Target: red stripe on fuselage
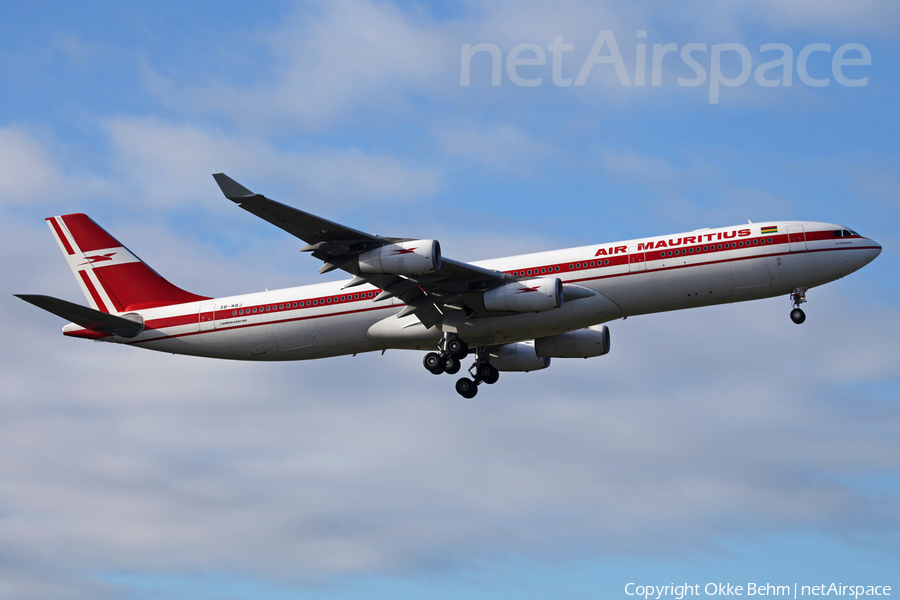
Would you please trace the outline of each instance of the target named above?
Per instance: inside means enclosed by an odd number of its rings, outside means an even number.
[[[245,308],[216,309],[216,321],[277,314],[283,312],[295,312],[322,308],[350,302],[369,301],[378,291],[369,291],[362,294],[367,297],[357,299],[352,298],[353,294],[337,294],[294,301],[258,304]],[[652,267],[638,271],[629,271],[567,280],[563,283],[576,283],[680,269],[775,257],[842,250],[865,250],[871,247],[844,247],[842,248],[824,248],[792,252],[785,250],[763,254],[754,254],[723,259],[668,266]],[[273,320],[223,327],[205,331],[193,331],[172,335],[164,334],[156,338],[127,342],[131,345],[171,338],[233,330],[237,329],[321,318],[325,318],[397,307],[393,305],[387,304],[382,306]],[[198,322],[198,312],[192,312],[187,314],[150,320],[146,323],[147,330],[159,330],[167,328],[194,324]],[[592,268],[586,260],[581,263],[573,262],[571,272],[586,270],[604,269],[628,264],[630,254],[612,258],[609,265],[596,264]],[[700,255],[704,256],[721,252],[764,247],[752,245],[752,238],[748,247],[746,237],[744,247],[729,248],[718,248],[719,242],[715,244],[707,243],[706,246],[717,246],[713,249],[670,257],[664,259],[678,260],[684,257]],[[782,236],[762,236],[767,240],[771,237],[774,241],[763,246],[778,246],[774,237],[781,237],[785,240],[781,245],[787,244],[787,235]],[[832,238],[829,230],[824,236],[815,236],[819,240]],[[222,318],[221,313],[236,313],[243,310],[245,314],[232,314]],[[518,269],[509,273],[523,272],[527,269]],[[317,305],[305,306],[316,300]],[[643,254],[652,254],[658,252],[654,250]],[[345,301],[339,300],[340,297],[348,297]],[[250,312],[253,308],[258,309],[256,313]],[[574,267],[582,263],[585,267]],[[652,257],[653,262],[661,259]],[[326,298],[334,303],[326,303]]]
[[[714,242],[666,245],[660,249],[644,249],[633,253],[623,252],[619,254],[607,255],[590,255],[583,260],[574,259],[563,263],[546,264],[531,268],[525,267],[504,272],[516,277],[540,276],[628,264],[631,256],[645,255],[645,260],[660,260],[659,252],[666,251],[679,252],[678,257],[683,254],[704,255],[720,252],[736,250],[750,246],[756,247],[773,246],[789,243],[787,234],[778,236],[746,237],[733,242],[737,244],[744,242],[743,246],[730,247],[733,239],[723,240],[716,239]],[[666,243],[661,239],[657,242],[639,242],[633,247],[643,244]],[[823,236],[815,239],[832,239],[830,230]],[[759,244],[753,244],[753,240],[758,240]],[[693,248],[693,252],[688,251]]]
[[[383,306],[376,306],[367,308],[324,314],[265,321],[240,325],[229,326],[203,331],[193,331],[172,335],[164,334],[158,337],[148,339],[125,342],[129,344],[138,344],[189,336],[231,331],[239,329],[292,322],[347,315],[391,308],[400,309],[393,305],[388,304]],[[190,314],[181,316],[148,321],[146,331],[150,330],[157,331],[161,328],[198,323],[198,314]],[[160,325],[160,321],[166,322]]]
[[[813,253],[823,252],[872,249],[870,247],[854,247],[850,248],[827,248],[810,250],[787,252],[774,252],[769,254],[735,257],[726,259],[696,263],[657,267],[649,267],[643,270],[622,272],[570,280],[565,281],[564,283],[575,283],[620,277],[631,275],[637,275],[688,268],[712,265],[719,265],[729,263],[755,259],[768,258],[779,256],[794,256]],[[676,257],[666,257],[674,260]]]

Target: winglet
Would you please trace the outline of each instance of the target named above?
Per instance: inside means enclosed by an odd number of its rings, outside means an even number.
[[[252,192],[223,173],[218,173],[212,175],[219,186],[225,197],[233,201],[238,201],[244,198],[257,196]]]

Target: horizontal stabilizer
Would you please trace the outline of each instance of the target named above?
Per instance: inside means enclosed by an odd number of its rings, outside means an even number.
[[[14,294],[19,298],[49,312],[94,332],[109,335],[117,335],[129,338],[137,336],[144,329],[143,320],[137,321],[106,313],[63,300],[43,295],[36,295]]]

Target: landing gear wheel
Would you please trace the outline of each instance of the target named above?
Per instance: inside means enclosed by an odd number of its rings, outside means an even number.
[[[461,367],[461,363],[459,359],[453,356],[449,356],[444,359],[444,372],[450,374],[454,374],[458,372]]]
[[[485,363],[478,366],[476,376],[486,384],[493,384],[497,382],[499,378],[499,371],[492,365],[488,363]]]
[[[456,384],[456,391],[462,396],[468,399],[474,398],[478,391],[477,384],[472,380],[468,378],[460,378]]]
[[[443,373],[445,369],[444,359],[437,353],[433,352],[429,352],[423,359],[423,364],[427,370],[436,375]]]
[[[446,343],[446,351],[453,357],[460,360],[464,359],[468,354],[469,350],[467,344],[458,338],[451,338]]]
[[[793,309],[790,314],[792,321],[796,324],[802,324],[806,318],[804,311],[799,308],[801,304],[806,302],[806,288],[795,288],[791,294],[791,298]]]

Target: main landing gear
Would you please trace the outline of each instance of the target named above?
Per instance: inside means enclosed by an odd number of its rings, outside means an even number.
[[[455,374],[460,370],[462,360],[470,353],[467,344],[458,338],[447,336],[441,343],[440,352],[430,352],[424,356],[423,363],[426,369],[437,376],[442,373]],[[489,358],[484,348],[476,348],[476,361],[468,370],[472,378],[462,377],[456,383],[456,391],[462,396],[469,399],[475,396],[481,383],[493,384],[499,380],[499,371],[489,362]]]
[[[472,379],[465,377],[459,379],[456,383],[456,391],[462,396],[468,399],[473,398],[477,393],[480,383],[493,384],[499,380],[499,371],[492,365],[488,362],[487,355],[483,348],[479,348],[476,354],[476,361],[469,369]]]
[[[806,288],[795,288],[791,294],[791,300],[794,308],[792,310],[790,314],[791,320],[796,324],[802,324],[806,319],[805,312],[799,308],[800,304],[807,302],[806,297]]]

